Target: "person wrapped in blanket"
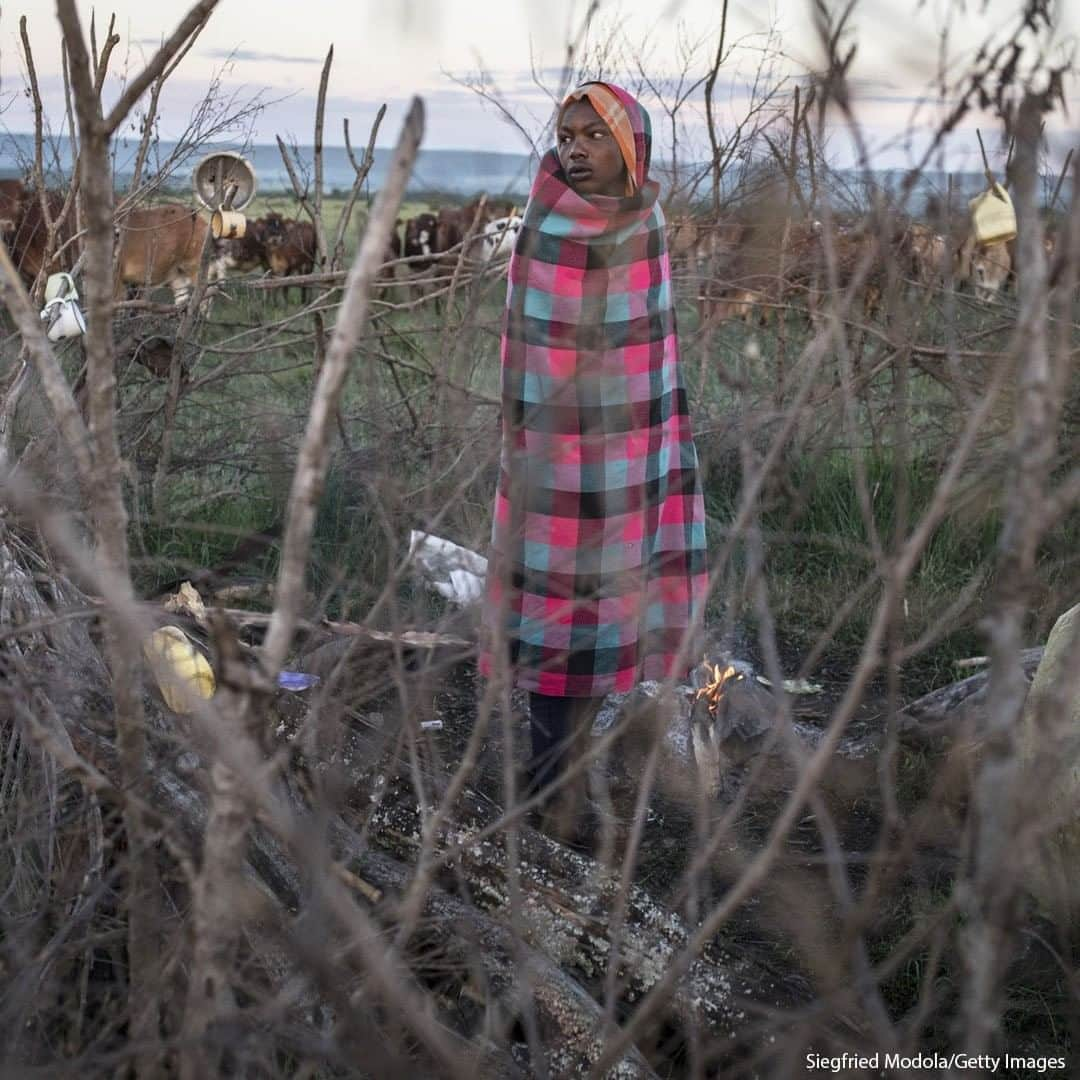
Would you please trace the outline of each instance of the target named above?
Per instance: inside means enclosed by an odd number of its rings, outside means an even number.
[[[502,445],[484,606],[480,672],[530,691],[532,750],[525,795],[552,787],[566,771],[606,694],[629,690],[641,680],[683,677],[697,653],[683,639],[699,625],[707,590],[704,505],[680,365],[665,227],[657,183],[649,179],[651,128],[648,114],[625,89],[593,81],[574,90],[559,108],[556,145],[539,164],[511,261],[502,337]],[[564,785],[558,829],[578,830],[581,784]]]

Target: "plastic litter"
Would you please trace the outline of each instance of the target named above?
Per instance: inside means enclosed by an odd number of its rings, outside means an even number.
[[[278,676],[278,686],[282,689],[292,692],[301,692],[315,686],[320,680],[319,676],[307,673],[288,671],[281,671]]]
[[[804,679],[785,679],[782,684],[783,690],[787,693],[794,695],[809,695],[823,693],[823,686]],[[771,683],[765,676],[757,675],[757,681],[763,685],[771,687]]]
[[[445,539],[413,529],[410,534],[410,554],[414,559],[421,574],[432,589],[458,606],[467,607],[482,600],[488,560],[479,554]]]
[[[143,644],[143,654],[150,666],[166,704],[172,711],[183,715],[193,711],[199,698],[207,700],[215,693],[215,681],[213,672],[208,661],[182,630],[173,626],[165,626],[153,632]]]

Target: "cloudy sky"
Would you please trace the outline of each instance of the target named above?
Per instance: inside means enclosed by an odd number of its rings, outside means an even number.
[[[535,136],[551,112],[550,98],[530,74],[535,67],[542,84],[552,88],[586,7],[582,0],[321,0],[223,1],[171,82],[162,108],[161,135],[172,137],[185,127],[212,79],[237,103],[258,97],[266,107],[229,137],[270,143],[276,133],[310,144],[320,65],[331,42],[335,51],[328,101],[327,142],[341,143],[342,120],[347,117],[355,140],[361,142],[381,101],[390,106],[379,144],[392,144],[410,95],[420,93],[428,106],[427,147],[519,152],[528,148],[524,137],[473,90],[460,84],[484,70],[521,126]],[[902,165],[910,161],[942,107],[934,103],[936,75],[944,56],[946,70],[957,74],[983,39],[1012,37],[1021,0],[859,0],[851,40],[859,44],[851,74],[860,118],[878,165]],[[640,58],[642,72],[662,87],[688,67],[693,77],[702,74],[718,40],[720,0],[602,0],[590,43],[617,40],[632,46],[623,56],[610,56],[611,74],[626,81],[639,76],[632,62]],[[727,40],[739,44],[722,73],[719,89],[727,123],[746,112],[756,76],[759,90],[821,66],[822,52],[811,22],[809,0],[731,1]],[[31,129],[18,31],[19,15],[26,15],[47,110],[55,126],[62,116],[59,35],[52,0],[23,0],[3,6],[0,22],[0,122],[9,132]],[[121,41],[112,66],[118,77],[139,69],[187,9],[183,0],[115,0],[97,7],[99,13],[115,9]],[[947,166],[960,169],[977,163],[973,126],[996,131],[993,119],[974,118],[949,141]],[[1080,2],[1062,0],[1057,49],[1068,48],[1080,24]],[[1048,129],[1058,157],[1074,139],[1071,116],[1054,119]],[[702,141],[700,92],[683,110],[689,142]],[[837,154],[851,154],[846,138],[837,131]],[[942,52],[942,31],[949,27],[949,50]],[[83,2],[84,27],[89,27],[91,5]],[[659,128],[656,102],[649,102]]]

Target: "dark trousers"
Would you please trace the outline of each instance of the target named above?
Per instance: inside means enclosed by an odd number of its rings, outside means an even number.
[[[577,698],[553,696],[530,692],[530,720],[532,752],[528,767],[530,796],[558,779],[568,768],[579,752],[590,730],[594,718],[602,703],[603,698]]]

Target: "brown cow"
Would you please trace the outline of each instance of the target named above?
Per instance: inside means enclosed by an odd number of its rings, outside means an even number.
[[[485,258],[484,229],[498,217],[510,217],[513,211],[513,204],[506,200],[496,200],[485,205],[481,212],[478,199],[462,207],[442,207],[435,213],[424,212],[413,217],[406,223],[402,246],[403,255],[410,260],[406,268],[406,276],[411,283],[413,294],[420,295],[429,290],[430,284],[428,280],[435,276],[443,277],[442,285],[446,284],[461,255],[461,245],[469,230],[473,227],[473,240],[467,257],[481,260]]]
[[[411,284],[411,292],[415,295],[422,295],[425,289],[424,282],[431,274],[436,261],[436,232],[438,221],[434,214],[424,212],[411,218],[406,222],[403,240],[403,256],[409,260],[405,267],[405,275]]]
[[[481,235],[485,226],[493,219],[492,207],[485,205],[482,211],[478,200],[460,208],[442,208],[438,211],[435,238],[435,251],[441,254],[452,252],[447,260],[451,266],[456,263],[461,252],[456,250],[472,227],[475,238]]]
[[[949,264],[949,243],[946,237],[934,231],[931,226],[920,223],[912,223],[902,233],[897,244],[898,252],[901,258],[904,273],[920,286],[927,289],[939,286],[946,280]]]
[[[878,239],[873,233],[841,228],[827,232],[819,221],[785,222],[776,215],[744,224],[730,222],[711,227],[713,235],[708,242],[713,251],[699,300],[699,313],[703,322],[707,317],[738,318],[749,321],[752,310],[764,302],[805,305],[811,314],[819,310],[826,296],[832,295],[832,273],[839,291],[848,288],[865,260],[870,261],[857,298],[864,317],[872,317],[880,306],[883,290],[883,274]],[[766,319],[770,313],[763,308],[761,318]]]
[[[204,245],[208,231],[208,222],[194,210],[178,203],[132,210],[118,227],[119,239],[118,277],[122,285],[154,287],[168,285],[178,306],[186,305],[198,274]],[[211,283],[224,279],[224,257],[217,252],[211,259],[207,279]]]
[[[667,223],[667,246],[672,275],[695,271],[703,244],[704,235],[707,225],[700,219],[693,217],[670,218]]]
[[[806,300],[811,316],[820,310],[823,301],[831,295],[842,303],[842,293],[850,289],[857,276],[860,282],[855,301],[862,316],[868,319],[875,317],[881,305],[886,285],[886,269],[881,240],[876,232],[861,225],[828,229],[819,221],[792,226],[789,245],[785,252],[785,285],[797,298],[800,293]]]
[[[971,278],[976,297],[985,302],[993,302],[1006,288],[1012,277],[1013,265],[1011,246],[1007,241],[977,247],[971,259]]]
[[[260,269],[269,271],[270,265],[266,244],[269,234],[269,226],[266,218],[248,219],[243,237],[225,242],[225,268],[245,272]]]
[[[309,222],[286,220],[276,213],[269,213],[266,218],[267,227],[266,250],[271,273],[278,277],[302,276],[313,273],[317,248],[314,225]],[[306,303],[308,291],[306,287],[300,286],[301,300]]]
[[[698,298],[699,318],[701,322],[713,317],[743,317],[746,311],[742,306],[730,307],[729,302],[744,305],[754,290],[739,280],[747,268],[740,254],[749,227],[739,222],[729,220],[717,222],[698,221],[692,230],[694,244],[689,254],[699,277]],[[684,244],[690,235],[683,233]]]
[[[54,244],[54,249],[47,260],[48,231],[42,212],[41,200],[36,193],[31,193],[13,241],[13,255],[25,280],[31,284],[44,266],[46,273],[71,270],[76,256],[75,246],[70,242],[75,233],[73,208],[69,213],[60,227]],[[66,198],[60,191],[48,191],[46,195],[49,215],[54,222],[60,217]]]
[[[768,303],[768,298],[765,293],[736,286],[725,291],[721,297],[708,300],[707,304],[699,303],[699,311],[703,312],[703,319],[714,319],[718,321],[738,320],[750,325],[756,323],[762,326],[767,324],[774,309]]]
[[[69,214],[58,231],[54,244],[54,250],[46,265],[48,232],[42,210],[42,201],[37,191],[27,187],[20,180],[2,180],[0,184],[0,232],[9,249],[13,261],[28,285],[33,283],[44,266],[50,272],[71,270],[75,255],[70,239],[74,236],[73,214]],[[59,218],[65,202],[65,195],[58,191],[46,191],[46,197],[50,218],[55,220]]]
[[[9,242],[23,216],[24,206],[30,194],[21,179],[1,179],[0,184],[0,232],[6,244]]]
[[[970,283],[978,300],[989,303],[994,301],[1005,289],[1012,277],[1012,241],[1002,241],[985,245],[979,244],[973,234],[968,235],[956,256],[956,277],[960,283]]]
[[[443,207],[438,210],[436,217],[436,225],[434,249],[437,253],[446,253],[461,243],[469,224],[465,217],[464,209]]]

